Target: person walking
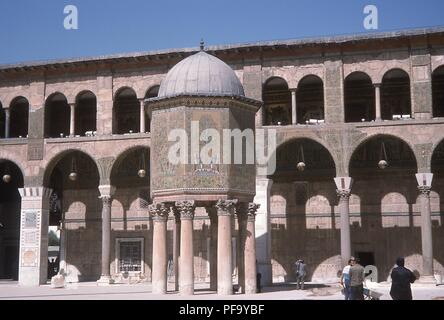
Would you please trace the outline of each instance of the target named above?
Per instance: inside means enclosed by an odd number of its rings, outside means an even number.
[[[304,290],[304,286],[306,273],[306,266],[304,262],[304,260],[299,260],[297,264],[297,285],[296,289],[299,290],[299,289]]]
[[[342,272],[341,279],[340,281],[344,291],[345,300],[351,300],[351,295],[350,276],[350,270],[352,263],[352,259],[353,258],[349,259],[348,263],[344,268]]]
[[[416,282],[416,277],[412,271],[404,267],[405,263],[405,259],[401,257],[396,259],[396,263],[397,267],[394,268],[391,273],[392,284],[391,287],[390,294],[393,300],[412,300],[411,282],[412,283]]]
[[[364,271],[365,273],[364,267],[359,264],[359,259],[352,258],[351,261],[351,265],[349,273],[350,275],[351,300],[364,300],[363,289],[364,275]]]

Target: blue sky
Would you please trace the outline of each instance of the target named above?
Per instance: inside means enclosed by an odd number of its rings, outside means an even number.
[[[444,0],[424,0],[420,1],[404,0],[290,0],[185,0],[181,1],[149,0],[3,0],[0,6],[0,64],[49,59],[56,59],[186,47],[197,47],[202,36],[209,45],[249,42],[254,41],[288,39],[315,36],[349,34],[368,32],[363,26],[364,15],[363,8],[369,4],[377,5],[379,12],[379,31],[444,25]],[[65,30],[63,23],[65,16],[63,12],[65,6],[70,4],[77,6],[79,13],[79,30]]]

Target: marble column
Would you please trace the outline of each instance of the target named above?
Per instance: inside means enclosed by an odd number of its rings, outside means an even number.
[[[153,247],[152,270],[152,292],[155,294],[167,294],[167,222],[170,209],[165,203],[157,203],[149,206],[150,213],[153,218],[154,223],[153,238]]]
[[[296,89],[292,89],[291,92],[292,110],[292,124],[295,125],[297,124],[297,107],[296,102],[297,104],[296,95]]]
[[[70,103],[70,135],[71,137],[75,136],[75,103]]]
[[[100,186],[99,185],[100,197],[99,197],[102,201],[102,257],[101,276],[97,283],[99,285],[108,285],[114,283],[114,281],[111,277],[110,270],[110,259],[111,237],[111,211],[112,197],[115,191],[115,187],[110,185],[104,185]]]
[[[52,190],[44,187],[24,187],[19,190],[21,197],[20,243],[19,264],[19,286],[38,286],[47,282],[48,252],[48,235],[49,213],[49,201]]]
[[[350,227],[349,208],[349,204],[350,190],[337,190],[337,194],[339,198],[340,225],[341,251],[341,258],[342,266],[346,266],[351,256],[351,244]]]
[[[174,206],[173,209],[174,216],[173,237],[173,263],[174,271],[175,287],[175,291],[179,291],[179,267],[180,247],[181,221],[179,212]]]
[[[212,207],[207,207],[206,210],[209,216],[210,220],[210,255],[209,259],[210,267],[210,290],[217,291],[217,252],[218,222],[218,218],[216,209]]]
[[[216,204],[218,219],[218,232],[217,255],[217,276],[218,274],[217,283],[217,292],[221,295],[233,295],[232,270],[233,265],[232,248],[232,219],[234,212],[234,208],[237,203],[237,200],[219,200]]]
[[[381,90],[381,85],[379,82],[378,84],[374,84],[375,90],[375,107],[376,121],[381,121],[381,95],[380,88]]]
[[[422,252],[423,268],[421,278],[420,280],[423,282],[428,282],[429,279],[431,283],[434,282],[433,257],[433,245],[432,230],[431,217],[430,196],[433,174],[429,173],[421,173],[416,175],[417,180],[419,185],[418,189],[420,193],[421,217],[421,230]]]
[[[248,203],[238,203],[235,208],[238,224],[238,230],[237,253],[237,257],[238,277],[239,293],[245,293],[245,246],[247,234],[247,217]]]
[[[5,137],[6,139],[10,137],[10,109],[8,108],[4,108],[5,114]]]
[[[256,251],[255,228],[255,223],[256,213],[260,206],[260,205],[253,203],[249,203],[247,211],[247,218],[245,239],[244,252],[244,263],[245,285],[245,294],[253,294],[257,293],[257,284],[256,277],[257,273],[256,258]]]
[[[177,201],[175,205],[180,214],[181,222],[180,256],[179,271],[179,290],[182,295],[194,295],[194,261],[193,238],[193,224],[195,209],[195,205],[194,201]]]
[[[145,110],[144,99],[140,99],[140,133],[145,133],[146,131],[145,113]]]

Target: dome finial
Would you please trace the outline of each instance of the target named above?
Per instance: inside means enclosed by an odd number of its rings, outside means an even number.
[[[203,51],[204,51],[205,45],[204,47],[205,44],[203,38],[201,38],[200,45],[200,50]]]

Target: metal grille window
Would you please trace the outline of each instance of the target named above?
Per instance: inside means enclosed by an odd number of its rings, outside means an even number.
[[[118,252],[117,257],[118,257],[117,270],[118,273],[133,272],[143,272],[143,239],[139,238],[134,239],[117,239],[117,248]]]

